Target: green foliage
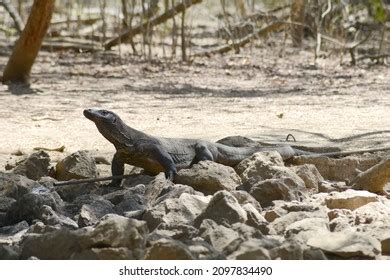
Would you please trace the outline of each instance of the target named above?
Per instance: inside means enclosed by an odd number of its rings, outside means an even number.
[[[386,14],[381,2],[381,0],[369,0],[371,7],[372,16],[373,16],[376,21],[383,22],[385,19],[386,18]]]

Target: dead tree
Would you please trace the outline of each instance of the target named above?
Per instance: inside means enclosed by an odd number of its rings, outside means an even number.
[[[5,68],[2,81],[4,83],[11,82],[28,83],[31,69],[38,53],[45,35],[49,26],[54,9],[55,0],[34,0],[32,8],[25,27],[15,45],[13,51]]]
[[[13,20],[15,24],[15,27],[19,33],[22,32],[24,24],[22,19],[21,18],[19,13],[12,4],[10,0],[2,0],[4,1],[0,1],[0,6],[3,6],[4,8],[9,14]]]

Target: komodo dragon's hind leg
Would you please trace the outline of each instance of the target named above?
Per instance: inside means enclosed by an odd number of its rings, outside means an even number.
[[[195,147],[195,156],[190,165],[191,166],[200,162],[201,161],[207,160],[214,161],[214,158],[212,154],[206,145],[201,144],[197,144]]]
[[[177,172],[176,166],[170,154],[162,147],[154,144],[150,144],[146,143],[147,144],[142,144],[138,146],[139,149],[145,152],[149,156],[160,164],[164,169],[165,177],[169,180],[173,181],[174,177]]]

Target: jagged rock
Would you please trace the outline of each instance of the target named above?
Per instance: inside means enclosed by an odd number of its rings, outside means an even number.
[[[204,219],[199,228],[199,232],[201,237],[211,244],[217,251],[222,252],[228,247],[231,243],[240,238],[239,233],[232,229],[226,227],[222,225],[218,225],[215,221],[208,219]]]
[[[71,202],[77,198],[81,196],[90,194],[95,192],[99,188],[97,184],[93,183],[89,183],[87,184],[79,184],[69,185],[57,186],[55,189],[56,191],[64,201]]]
[[[71,219],[55,212],[50,206],[44,205],[43,205],[41,209],[41,213],[40,218],[43,222],[45,224],[54,226],[59,225],[59,226],[71,229],[77,229],[78,227],[77,223]]]
[[[25,221],[21,221],[16,224],[8,226],[2,227],[0,229],[0,234],[3,235],[14,235],[19,232],[23,230],[28,229],[29,227],[28,223]]]
[[[207,242],[203,240],[193,240],[187,242],[188,248],[195,259],[204,260],[219,260],[226,259],[224,255],[223,254],[219,252]]]
[[[270,210],[264,211],[264,217],[267,221],[271,223],[272,222],[278,218],[287,214],[288,212],[287,210],[283,209],[280,207],[276,207],[271,209]]]
[[[262,208],[259,202],[252,196],[246,191],[238,190],[234,190],[236,191],[231,191],[231,194],[236,198],[240,205],[244,205],[249,203],[255,207],[257,211],[261,212],[262,210]]]
[[[347,190],[343,192],[334,192],[329,195],[325,200],[326,205],[329,209],[333,209],[337,208],[342,209],[348,209],[353,210],[358,208],[368,203],[378,201],[378,197],[370,192],[364,191]]]
[[[146,210],[148,202],[144,196],[139,194],[135,194],[127,196],[126,196],[124,200],[116,205],[115,206],[114,208],[116,213],[123,215],[123,213],[130,211]]]
[[[324,180],[324,179],[319,172],[315,166],[316,165],[310,164],[303,164],[305,165],[301,165],[292,167],[293,171],[304,181],[306,188],[314,192],[318,192],[318,187],[320,182]]]
[[[228,257],[228,259],[239,260],[270,260],[271,258],[269,250],[263,247],[263,243],[261,240],[255,239],[250,239],[241,243],[237,249],[231,254]]]
[[[66,229],[63,229],[43,234],[30,234],[26,235],[21,243],[21,258],[25,259],[29,258],[33,256],[45,260],[56,259],[60,260],[64,260],[69,259],[72,254],[76,252],[80,252],[82,250],[80,246],[79,240],[81,235],[79,230],[73,231]]]
[[[376,257],[381,251],[381,245],[379,241],[367,235],[355,232],[331,232],[324,234],[320,234],[314,237],[310,238],[307,242],[308,245],[320,249],[326,253],[335,255],[342,258],[357,258],[372,259]]]
[[[148,232],[147,224],[143,221],[139,221],[114,214],[106,214],[99,222],[92,231],[87,232],[87,234],[83,235],[82,244],[84,248],[101,247],[126,247],[134,251],[134,256],[138,258],[140,257],[145,246],[146,240],[146,236]]]
[[[201,192],[195,191],[192,187],[185,185],[176,184],[174,185],[168,186],[164,188],[154,202],[154,204],[158,204],[167,199],[172,198],[178,198],[184,193],[186,193],[192,195],[204,196],[205,195]]]
[[[95,161],[88,151],[78,151],[66,157],[57,163],[56,168],[56,176],[57,180],[65,181],[73,179],[82,179],[86,178],[97,177],[97,170]]]
[[[47,153],[43,151],[39,151],[32,154],[27,158],[18,164],[12,171],[15,174],[17,174],[25,176],[30,179],[34,180],[38,180],[40,178],[48,175],[49,173],[50,158],[48,154]]]
[[[308,157],[304,156],[300,156],[292,158],[292,163],[295,165],[311,164],[315,165],[319,172],[326,180],[337,181],[350,181],[354,179],[358,174],[360,169],[360,172],[366,170],[379,162],[380,162],[380,158],[366,158],[351,156],[346,157],[338,159],[331,158],[323,156],[312,156]]]
[[[75,254],[79,253],[92,248],[120,248],[125,247],[132,251],[134,257],[138,259],[143,256],[148,230],[145,222],[129,219],[118,215],[110,214],[103,217],[99,223],[93,228],[87,227],[82,229],[74,230],[61,229],[56,231],[42,234],[30,234],[26,235],[22,243],[22,258],[27,258],[34,256],[40,259],[69,259]]]
[[[34,233],[41,234],[58,231],[59,229],[60,231],[61,227],[59,224],[53,225],[46,225],[42,222],[37,220],[38,221],[34,221],[34,224],[30,226],[30,227],[27,232],[28,233]],[[77,227],[77,224],[76,225]]]
[[[371,202],[354,210],[353,213],[355,217],[355,223],[356,225],[363,224],[369,224],[375,222],[384,222],[388,220],[390,226],[390,205],[386,206],[384,203],[380,202]]]
[[[230,225],[234,223],[239,222],[245,223],[247,219],[247,215],[245,211],[239,204],[237,200],[233,195],[226,191],[220,191],[215,193],[207,206],[200,215],[196,218],[195,222],[195,226],[199,226],[204,219],[210,219],[214,221],[219,224],[228,224]]]
[[[261,231],[264,235],[269,233],[268,222],[257,210],[252,204],[248,203],[242,206],[245,211],[246,211],[247,215],[247,219],[246,224]]]
[[[158,240],[164,237],[182,241],[190,240],[197,237],[199,233],[199,230],[192,226],[184,224],[167,224],[163,223],[158,226],[153,232],[149,234],[148,240],[149,242],[153,242]]]
[[[285,231],[285,235],[286,239],[299,241],[305,244],[307,240],[319,234],[329,232],[329,224],[327,218],[307,218],[295,222],[287,226]]]
[[[352,231],[354,231],[353,227],[355,223],[355,216],[353,212],[351,210],[347,209],[334,209],[328,212],[329,224],[329,228],[331,232]]]
[[[16,200],[12,198],[8,197],[7,197],[3,196],[5,197],[0,197],[0,212],[6,212]]]
[[[38,189],[42,186],[40,184],[24,176],[15,174],[9,173],[0,172],[0,197],[4,196],[13,198],[18,199],[24,195],[28,193],[34,189]]]
[[[176,183],[192,186],[196,190],[201,192],[205,194],[213,194],[221,190],[234,190],[241,184],[241,180],[232,167],[227,166],[210,161],[201,161],[188,169],[184,169],[180,170],[175,178]]]
[[[3,244],[0,244],[0,260],[18,260],[20,257],[20,253],[18,248],[16,247]]]
[[[143,218],[147,223],[150,230],[154,230],[159,224],[164,223],[171,225],[180,223],[185,224],[192,225],[195,219],[206,207],[210,200],[210,197],[206,197],[184,193],[178,198],[167,199],[148,210],[144,213]]]
[[[72,254],[70,258],[70,259],[75,260],[130,260],[135,259],[133,255],[132,251],[127,248],[123,247],[118,247],[120,248],[93,248],[87,249],[77,253]]]
[[[279,153],[275,151],[269,151],[263,152],[256,153],[240,162],[235,168],[237,172],[240,176],[244,183],[250,178],[257,177],[264,179],[268,179],[273,178],[274,175],[281,170],[283,170],[284,165],[283,160]],[[280,169],[275,167],[283,167]]]
[[[80,212],[78,216],[78,226],[82,227],[95,225],[95,224],[99,222],[100,218],[107,214],[114,213],[114,205],[110,202],[107,200],[102,199],[98,199],[89,204],[85,204],[81,207]]]
[[[282,158],[278,152],[274,151],[268,151],[264,152],[256,153],[250,157],[240,162],[235,168],[244,183],[250,186],[258,183],[264,180],[269,179],[281,179],[290,178],[298,184],[304,188],[304,181],[293,171],[289,168],[285,167]]]
[[[388,158],[375,165],[369,169],[361,173],[353,180],[352,184],[355,189],[361,189],[376,193],[380,193],[384,191],[384,186],[388,183],[390,183],[390,158]]]
[[[151,247],[147,249],[144,259],[149,260],[191,260],[195,259],[188,247],[183,243],[179,241],[164,238],[157,241],[153,243]]]
[[[295,241],[286,241],[288,242],[283,242],[280,246],[272,248],[270,251],[270,254],[272,259],[285,260],[299,260],[303,259],[303,254],[305,246]]]
[[[325,193],[338,192],[342,192],[347,190],[351,188],[347,186],[345,182],[334,182],[322,181],[319,183],[318,192]]]
[[[42,219],[42,214],[43,206],[45,205],[49,206],[56,211],[62,206],[62,201],[56,192],[51,192],[46,189],[41,192],[34,192],[28,193],[24,195],[13,204],[7,213],[7,223],[16,223],[20,221],[26,220],[30,225],[34,219]]]
[[[284,234],[288,226],[298,221],[308,218],[327,218],[327,214],[321,210],[320,211],[310,212],[303,212],[299,211],[297,212],[291,212],[274,220],[270,225],[275,230],[277,234]]]
[[[249,185],[244,185],[244,188],[249,189],[249,193],[264,207],[270,206],[274,200],[284,200],[288,201],[295,200],[300,200],[300,199],[306,191],[303,181],[298,177],[298,181],[290,177],[286,178],[276,179],[269,179],[262,181]]]
[[[148,202],[149,205],[154,205],[154,204],[156,200],[160,195],[162,191],[170,186],[173,186],[173,182],[167,179],[166,179],[165,175],[162,171],[161,173],[154,177],[152,181],[145,185],[145,197]]]

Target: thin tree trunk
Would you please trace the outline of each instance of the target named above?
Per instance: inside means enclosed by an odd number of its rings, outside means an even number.
[[[26,25],[14,47],[12,54],[5,68],[2,81],[3,83],[10,82],[15,82],[28,83],[31,69],[37,56],[43,40],[48,29],[54,9],[55,0],[34,0]]]
[[[303,29],[305,10],[307,0],[294,0],[291,7],[290,17],[292,22],[300,23],[302,25],[296,24],[298,25],[292,25],[291,28],[291,36],[294,48],[295,47],[301,47],[302,43],[303,35]]]
[[[0,5],[4,7],[5,9],[9,14],[13,20],[15,24],[15,27],[19,33],[21,33],[24,27],[24,24],[22,19],[21,18],[20,14],[12,4],[10,0],[4,0],[0,2]]]

